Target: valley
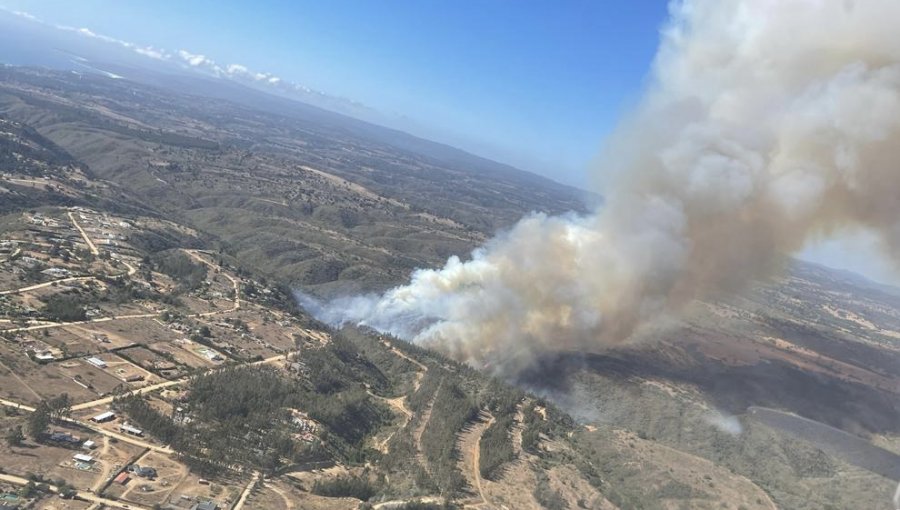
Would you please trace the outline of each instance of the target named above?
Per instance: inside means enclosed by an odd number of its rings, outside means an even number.
[[[756,284],[741,296],[693,303],[690,313],[637,342],[595,352],[555,352],[515,378],[480,372],[445,355],[362,327],[332,328],[297,306],[295,290],[321,297],[378,291],[405,282],[416,268],[438,267],[451,255],[462,256],[530,212],[585,211],[585,193],[501,165],[411,144],[401,136],[333,117],[325,121],[94,75],[5,66],[0,74],[0,422],[5,436],[0,493],[48,509],[66,492],[68,508],[187,508],[209,500],[222,508],[479,508],[484,509],[889,508],[900,441],[900,311],[898,291],[811,264],[788,261],[786,277]],[[828,447],[832,436],[816,439],[781,420],[786,413],[814,421],[814,430],[833,430],[869,460],[875,444],[884,460],[869,465]]]

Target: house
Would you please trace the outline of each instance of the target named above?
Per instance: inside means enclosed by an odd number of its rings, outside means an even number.
[[[73,457],[74,460],[85,463],[90,464],[94,462],[94,458],[92,456],[78,453],[80,454],[75,454]]]
[[[130,477],[127,472],[124,471],[118,474],[113,481],[121,485],[125,485],[130,479]]]
[[[212,501],[206,501],[194,505],[190,510],[218,510],[219,508],[218,504]]]
[[[154,468],[145,466],[143,467],[135,464],[128,467],[128,471],[134,474],[143,478],[152,479],[157,477],[157,472]]]
[[[49,440],[56,443],[75,444],[79,443],[80,439],[77,437],[65,432],[54,432],[49,435]]]
[[[91,418],[91,421],[98,423],[102,423],[110,421],[115,419],[115,414],[109,410]]]
[[[144,376],[140,374],[133,374],[124,378],[125,383],[126,382],[137,382],[142,381],[144,380]]]
[[[96,357],[88,357],[90,358],[86,358],[86,361],[91,364],[98,368],[103,369],[107,368],[107,363],[102,360]]]
[[[96,443],[92,440],[87,440],[82,444],[82,448],[86,450],[91,450],[95,448],[96,448]]]
[[[204,348],[200,349],[200,353],[204,355],[208,360],[216,362],[223,360],[223,357],[218,353],[209,349]]]
[[[49,351],[41,351],[34,354],[34,358],[38,361],[47,362],[55,359],[54,355]]]
[[[42,274],[53,277],[61,278],[70,276],[70,272],[64,268],[52,267],[41,271]]]

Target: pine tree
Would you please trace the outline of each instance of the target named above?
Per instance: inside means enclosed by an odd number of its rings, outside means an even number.
[[[35,440],[39,440],[45,434],[50,423],[51,411],[46,401],[42,401],[33,413],[29,416],[27,424],[29,436]]]
[[[10,429],[9,429],[5,437],[6,441],[9,446],[19,446],[25,440],[25,436],[20,425],[18,425]]]

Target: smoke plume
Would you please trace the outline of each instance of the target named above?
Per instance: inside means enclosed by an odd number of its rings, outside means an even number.
[[[470,261],[451,257],[443,268],[416,270],[409,283],[380,295],[341,299],[318,309],[323,320],[360,323],[439,349],[480,366],[503,359],[515,369],[540,352],[567,349],[599,350],[634,337],[694,299],[740,290],[747,282],[777,272],[785,256],[802,249],[807,242],[849,228],[864,227],[877,233],[888,255],[900,255],[900,38],[896,33],[900,4],[895,0],[687,0],[673,3],[643,100],[611,136],[600,160],[606,204],[593,215],[530,216],[472,253]]]

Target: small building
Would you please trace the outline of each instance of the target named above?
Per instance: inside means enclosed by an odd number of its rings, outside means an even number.
[[[90,358],[86,358],[86,361],[91,364],[98,368],[103,369],[107,368],[107,363],[102,360],[96,357],[88,357]]]
[[[42,351],[34,353],[34,358],[38,361],[44,362],[51,361],[55,359],[54,355],[49,351]]]
[[[96,448],[96,443],[92,440],[87,440],[82,444],[82,448],[86,450],[91,450],[95,448]]]
[[[157,472],[154,468],[145,466],[140,466],[135,464],[130,466],[129,466],[127,470],[134,474],[143,478],[152,479],[157,477]]]
[[[201,502],[194,505],[190,510],[218,510],[219,508],[218,504],[212,501],[204,501],[206,502]]]
[[[110,421],[115,419],[115,414],[109,410],[91,418],[91,421],[98,423],[102,423]]]
[[[127,423],[120,424],[119,430],[128,434],[136,436],[142,436],[143,434],[142,430],[136,428]]]
[[[137,382],[142,381],[144,380],[144,376],[140,374],[133,374],[125,377],[124,380],[126,382]]]
[[[61,278],[70,276],[70,271],[64,268],[52,267],[41,271],[42,274],[53,277]]]
[[[94,458],[92,456],[78,453],[80,454],[75,454],[73,457],[74,460],[85,463],[90,464],[94,462]]]
[[[130,480],[130,476],[127,472],[123,471],[117,475],[113,481],[121,485],[125,485]]]
[[[50,434],[48,439],[53,442],[59,443],[70,444],[76,444],[80,442],[80,440],[77,436],[64,432],[54,432]]]

